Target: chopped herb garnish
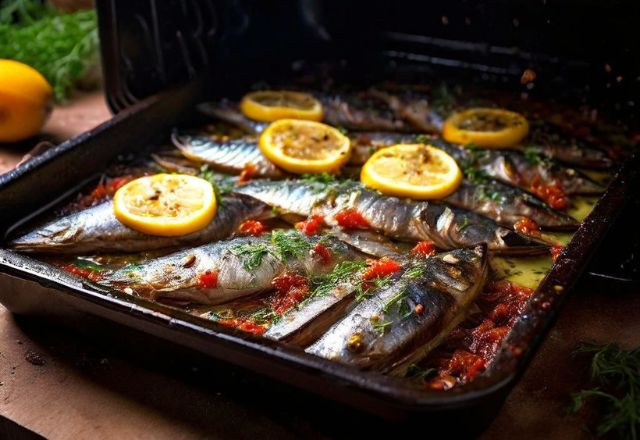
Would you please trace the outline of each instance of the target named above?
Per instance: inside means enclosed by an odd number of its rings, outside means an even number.
[[[337,179],[332,175],[328,173],[324,172],[319,174],[305,174],[300,177],[300,180],[309,183],[318,183],[327,184],[336,183]]]
[[[271,241],[275,247],[275,256],[282,261],[288,258],[295,257],[302,257],[308,253],[311,249],[311,245],[308,239],[305,238],[302,233],[296,230],[290,230],[286,231],[280,230],[273,230],[271,237]]]
[[[243,260],[243,267],[248,271],[253,271],[261,265],[264,256],[268,254],[270,250],[266,243],[261,242],[259,243],[247,243],[236,245],[231,247],[231,251],[234,255],[241,256]]]
[[[472,166],[468,166],[462,169],[465,176],[471,183],[476,184],[481,184],[485,183],[489,181],[489,177],[486,172],[482,170]]]
[[[468,216],[464,215],[466,216],[462,216],[462,220],[459,224],[458,226],[458,230],[461,231],[468,227],[470,224]]]
[[[393,323],[390,321],[374,320],[370,320],[372,326],[374,330],[378,331],[379,333],[384,334],[387,330]]]
[[[355,284],[361,283],[361,279],[355,279],[357,274],[366,267],[366,263],[363,261],[343,261],[336,265],[331,272],[312,281],[315,287],[310,297],[325,295],[331,292],[335,287],[341,283],[353,281]]]
[[[600,404],[598,413],[601,417],[595,428],[595,435],[602,436],[615,433],[617,438],[637,439],[640,431],[640,347],[630,350],[621,349],[617,344],[600,345],[581,343],[576,350],[576,354],[584,353],[592,355],[590,369],[591,379],[596,387],[571,394],[572,403],[569,408],[570,412],[577,412],[589,401],[596,401]]]
[[[425,379],[437,371],[435,368],[423,368],[416,364],[411,364],[407,369],[405,375],[406,378],[417,379],[421,380]]]
[[[427,144],[430,143],[431,139],[430,137],[424,134],[417,134],[415,138],[416,142],[423,144]]]
[[[408,278],[408,279],[415,280],[421,278],[424,274],[424,268],[419,266],[415,266],[410,268],[405,272],[404,276]]]

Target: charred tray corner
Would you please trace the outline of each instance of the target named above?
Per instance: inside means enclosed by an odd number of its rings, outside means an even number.
[[[394,11],[381,31],[366,25],[359,37],[345,35],[348,19],[366,6],[357,1],[353,5],[338,7],[337,2],[301,2],[292,4],[270,25],[256,18],[270,14],[261,6],[244,2],[204,1],[190,3],[170,2],[152,5],[126,5],[118,0],[98,4],[105,83],[111,109],[118,112],[112,120],[81,136],[74,138],[0,177],[1,229],[5,240],[0,248],[0,299],[13,313],[63,318],[80,314],[105,318],[391,420],[424,414],[474,414],[473,423],[480,425],[490,420],[509,388],[524,370],[566,297],[579,279],[638,180],[639,154],[634,154],[633,138],[628,149],[615,149],[593,160],[614,157],[618,164],[606,170],[606,191],[585,199],[583,211],[589,214],[574,221],[566,212],[567,202],[576,208],[578,198],[558,201],[558,208],[541,203],[540,217],[549,221],[551,230],[560,231],[579,224],[572,236],[507,227],[499,214],[469,208],[467,199],[446,200],[435,208],[421,208],[422,213],[436,212],[435,220],[424,214],[419,220],[428,225],[426,233],[385,229],[384,216],[365,217],[367,230],[394,240],[369,243],[370,236],[351,233],[354,220],[340,220],[337,215],[351,208],[352,204],[337,213],[332,211],[345,193],[345,204],[369,197],[377,203],[382,193],[369,192],[348,178],[321,182],[312,179],[300,187],[301,179],[282,180],[281,170],[268,163],[256,171],[254,161],[259,154],[255,139],[246,142],[247,134],[234,135],[240,131],[261,133],[254,123],[247,128],[234,114],[219,115],[231,108],[228,99],[238,100],[246,91],[295,85],[295,90],[317,90],[319,77],[324,88],[328,78],[337,84],[348,84],[359,98],[377,100],[394,118],[389,130],[400,127],[411,134],[393,134],[394,143],[429,143],[452,154],[465,173],[462,185],[472,189],[496,184],[497,198],[486,190],[482,197],[495,204],[509,188],[516,192],[514,200],[537,198],[550,203],[554,194],[519,189],[517,181],[488,168],[480,174],[466,169],[480,169],[482,148],[461,149],[438,138],[421,138],[428,129],[415,128],[418,105],[400,105],[421,92],[440,102],[453,90],[458,108],[473,107],[464,96],[473,96],[474,102],[517,105],[524,112],[535,104],[531,120],[585,104],[577,99],[585,92],[582,86],[566,83],[588,73],[590,78],[599,78],[587,62],[506,48],[504,46],[457,40],[442,30],[442,35],[418,35],[416,18]],[[324,261],[326,250],[335,259],[332,268],[316,279],[326,280],[342,262],[361,261],[356,271],[349,273],[349,277],[375,267],[365,257],[408,256],[411,248],[403,244],[428,241],[443,252],[419,262],[400,259],[402,267],[386,275],[386,285],[352,281],[351,311],[380,291],[390,290],[380,316],[397,314],[398,321],[425,312],[420,301],[404,312],[392,289],[418,282],[407,274],[414,269],[417,278],[432,282],[453,264],[460,283],[479,286],[469,303],[460,306],[459,315],[439,327],[434,325],[432,339],[422,340],[417,346],[411,346],[412,339],[386,364],[384,360],[362,365],[371,372],[306,353],[313,341],[322,340],[329,327],[308,342],[291,343],[292,339],[265,339],[261,335],[305,300],[312,300],[322,281],[314,281],[317,274],[310,269],[306,281],[286,280],[303,284],[306,296],[259,329],[249,328],[244,316],[229,306],[232,316],[220,315],[216,298],[198,301],[199,290],[218,289],[218,268],[214,282],[199,275],[199,287],[187,296],[177,297],[188,305],[162,302],[162,289],[151,289],[152,296],[126,278],[133,272],[147,269],[144,263],[163,262],[164,254],[155,254],[157,248],[189,246],[190,251],[180,257],[185,277],[195,276],[190,267],[223,250],[222,246],[235,249],[232,257],[248,272],[262,268],[274,254],[274,267],[283,267],[278,274],[297,273],[283,262],[298,258],[300,267],[310,263],[293,251],[285,258],[273,231],[292,231],[302,237],[304,252]],[[202,175],[219,186],[226,185],[227,175],[246,177],[246,164],[237,169],[224,164],[213,173],[205,159],[193,159],[199,152],[186,151],[195,128],[207,127],[209,137],[226,148],[248,148],[252,155],[250,179],[254,174],[276,179],[266,191],[260,180],[222,191],[223,211],[242,210],[244,220],[252,220],[269,207],[264,222],[271,231],[237,238],[235,218],[221,219],[220,232],[210,243],[203,258],[194,249],[205,248],[205,242],[187,242],[146,248],[139,243],[148,237],[121,246],[104,249],[147,253],[139,261],[115,257],[98,261],[111,272],[107,281],[75,266],[65,258],[18,252],[15,248],[34,246],[28,233],[56,212],[74,214],[102,206],[96,194],[109,201],[107,185],[113,184],[113,192],[124,182],[112,183],[121,176],[112,170],[146,169],[149,157],[166,170]],[[497,332],[491,353],[481,358],[487,361],[467,378],[451,377],[452,384],[441,371],[450,371],[440,366],[470,343],[460,341],[480,327],[499,302],[478,306],[479,296],[492,294],[522,298],[516,306],[512,306],[507,324],[494,324]],[[561,252],[559,247],[552,263],[542,262],[531,288],[517,286],[519,279],[508,256],[497,258],[495,252],[518,252],[518,246],[530,246],[536,253],[544,240],[569,240]],[[616,103],[634,88],[610,90],[610,86],[592,86],[590,105],[602,105],[619,139],[631,137],[635,121]],[[525,171],[535,166],[558,169],[567,176],[576,177],[574,167],[549,160],[537,151],[520,150],[514,153]],[[379,147],[392,144],[374,144],[370,135],[343,125],[362,123],[351,113],[331,125],[347,128],[352,143],[363,143],[366,159]],[[310,222],[316,214],[334,228],[318,240],[284,224],[291,224],[289,217]],[[490,232],[502,239],[475,248],[463,231],[470,223],[474,232],[483,221],[495,228]],[[332,110],[338,114],[347,106],[339,97],[320,98],[325,108],[325,122]],[[289,193],[297,198],[312,197],[309,210],[281,206]],[[446,216],[457,233],[440,240],[431,238]],[[241,258],[247,246],[262,245],[260,258],[249,266]],[[378,24],[382,6],[377,1],[367,6],[367,17]],[[386,322],[377,322],[378,315],[372,316],[371,327],[386,335]],[[441,5],[431,5],[443,17],[442,24],[454,18]],[[396,199],[408,213],[419,202]],[[300,38],[284,51],[274,49],[296,35]],[[260,44],[256,41],[271,26],[278,29]],[[418,86],[408,92],[397,85],[431,85],[427,92]],[[420,364],[415,377],[409,373],[411,358]],[[170,26],[160,26],[158,17],[172,17]],[[276,301],[274,292],[267,311],[273,315]],[[258,58],[266,70],[250,68]],[[402,368],[403,378],[385,374]],[[498,159],[502,153],[492,150],[486,154]],[[111,173],[107,183],[101,179],[107,169]],[[407,1],[407,6],[416,9],[425,7]],[[538,74],[550,81],[534,81]],[[360,98],[374,89],[374,97]],[[166,62],[169,57],[180,61],[174,64]],[[490,271],[491,286],[484,281]],[[462,16],[470,12],[460,5]],[[321,345],[310,352],[322,353]],[[351,164],[357,172],[362,163]],[[66,233],[54,229],[52,236]],[[304,52],[313,47],[313,57]],[[369,47],[362,49],[363,42],[370,41]],[[447,311],[435,318],[439,323]],[[448,349],[438,352],[446,341]],[[539,92],[527,84],[539,85]],[[263,235],[272,242],[260,242]],[[460,331],[458,343],[453,331]],[[345,317],[336,312],[334,320]],[[268,246],[276,246],[274,251],[266,251]],[[90,232],[77,230],[78,236]],[[424,349],[425,356],[414,355]],[[184,156],[176,159],[178,149]],[[225,241],[231,235],[236,242]]]

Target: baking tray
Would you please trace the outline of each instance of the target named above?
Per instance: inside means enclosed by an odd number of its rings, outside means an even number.
[[[404,381],[370,372],[364,372],[307,354],[300,349],[239,333],[167,306],[105,290],[34,259],[0,248],[0,301],[15,314],[52,317],[67,324],[82,323],[85,333],[95,321],[133,329],[241,367],[389,420],[416,419],[431,426],[464,431],[477,431],[489,422],[518,376],[523,372],[566,297],[573,287],[622,207],[626,192],[637,187],[638,157],[628,160],[612,180],[607,190],[540,285],[518,323],[512,331],[490,370],[470,383],[445,391],[418,389]],[[150,81],[146,89],[126,89],[136,84],[126,80],[129,71],[120,44],[123,33],[116,22],[123,16],[115,6],[125,3],[111,1],[102,5],[100,22],[109,102],[118,113],[114,118],[93,130],[60,145],[18,168],[0,177],[0,232],[6,234],[22,222],[54,205],[95,177],[114,159],[134,153],[163,138],[171,127],[193,117],[192,110],[197,102],[220,93],[220,85],[233,76],[233,69],[217,75],[209,62],[193,65],[184,72],[164,75],[165,82]],[[242,90],[254,77],[239,73],[226,90]],[[367,57],[355,56],[359,65],[372,65]],[[247,66],[240,59],[227,66]],[[542,303],[550,303],[550,310],[541,310]],[[276,70],[276,76],[285,74],[283,66]],[[236,2],[208,2],[227,6]],[[210,23],[221,23],[220,14]],[[108,71],[115,67],[125,70]],[[179,5],[184,2],[166,2]]]

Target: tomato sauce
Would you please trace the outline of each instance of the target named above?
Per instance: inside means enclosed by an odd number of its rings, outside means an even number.
[[[536,177],[531,184],[531,192],[535,194],[548,203],[553,208],[559,210],[565,210],[568,206],[568,199],[565,193],[559,183],[555,182],[551,184],[546,184],[538,177]]]
[[[259,236],[263,234],[266,229],[265,225],[261,222],[256,220],[246,220],[239,226],[238,231],[241,235],[255,236]]]
[[[377,260],[369,259],[368,258],[367,263],[368,267],[363,271],[362,278],[365,282],[376,278],[381,278],[392,274],[397,272],[401,269],[401,265],[394,260],[388,257],[383,257]]]
[[[111,178],[107,177],[100,180],[98,184],[90,193],[83,196],[79,196],[78,199],[65,208],[65,212],[72,212],[94,206],[108,198],[112,197],[118,189],[136,178],[132,175],[124,175],[126,176],[115,177]]]
[[[251,163],[247,163],[244,167],[244,168],[239,177],[238,180],[239,183],[246,183],[253,179],[256,175],[257,175],[258,171],[255,165]]]
[[[97,271],[86,268],[83,268],[71,263],[61,266],[61,269],[67,272],[84,278],[93,281],[98,281],[102,279],[102,275]]]
[[[524,216],[523,218],[517,221],[514,225],[514,229],[519,232],[523,234],[538,237],[540,236],[540,228],[538,224],[533,220]]]
[[[276,291],[272,301],[272,309],[277,315],[281,315],[296,306],[307,297],[310,291],[309,282],[307,278],[297,274],[287,273],[277,277],[273,280],[272,284]]]
[[[368,221],[358,212],[352,208],[347,208],[340,211],[334,216],[337,222],[341,227],[349,229],[366,229],[370,226]]]
[[[299,222],[295,224],[295,228],[303,233],[307,236],[311,236],[319,234],[324,224],[324,216],[316,214],[304,221]]]
[[[412,248],[410,252],[415,255],[422,256],[432,256],[436,254],[436,247],[434,243],[430,241],[422,241]]]
[[[320,258],[322,265],[326,265],[330,263],[332,258],[329,249],[325,246],[320,243],[319,243],[314,246],[312,250],[314,254]]]
[[[550,249],[551,259],[552,257],[553,262],[555,262],[564,248],[564,245],[560,244],[554,244]]]
[[[224,319],[215,321],[222,325],[222,326],[235,328],[242,331],[259,336],[262,336],[266,331],[265,327],[247,319],[237,318],[233,318],[231,319]]]
[[[201,289],[212,289],[217,287],[218,281],[218,273],[215,271],[208,271],[200,275],[198,284]]]
[[[529,298],[533,293],[532,289],[516,285],[506,280],[490,282],[476,302],[482,312],[478,315],[473,315],[452,331],[443,345],[432,354],[431,358],[435,359],[437,374],[426,380],[425,386],[432,389],[447,389],[459,383],[466,383],[485,370],[486,366],[491,362],[520,315],[523,312]]]

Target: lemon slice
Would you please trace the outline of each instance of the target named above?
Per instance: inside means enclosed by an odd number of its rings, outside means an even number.
[[[124,224],[138,231],[153,235],[170,236],[185,235],[200,230],[209,224],[215,215],[217,208],[216,199],[212,185],[206,180],[194,176],[177,174],[157,174],[136,179],[119,188],[114,196],[114,212],[117,219]]]
[[[319,122],[289,119],[281,119],[269,125],[260,138],[259,144],[262,152],[273,163],[287,171],[299,174],[310,173],[335,172],[348,161],[351,151],[350,140],[335,128]]]
[[[529,133],[529,124],[522,114],[502,109],[486,108],[473,108],[464,111],[455,113],[446,120],[443,126],[443,138],[450,142],[462,144],[472,143],[478,146],[494,148],[507,148],[518,144]]]
[[[273,91],[272,90],[255,92],[245,95],[240,104],[240,109],[245,116],[258,121],[270,122],[282,119],[297,119],[317,121],[321,121],[323,117],[323,109],[321,103],[311,95],[304,93],[288,91]]]
[[[364,165],[361,172],[361,180],[364,185],[390,195],[420,199],[441,199],[456,191],[462,180],[462,174],[455,160],[444,151],[430,145],[418,144],[399,144],[377,151]]]

